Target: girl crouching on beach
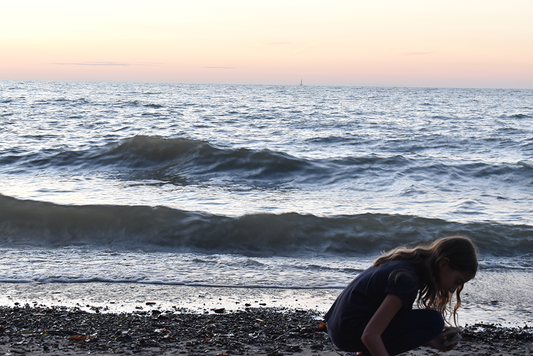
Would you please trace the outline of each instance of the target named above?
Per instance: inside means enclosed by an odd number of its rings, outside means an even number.
[[[425,345],[444,351],[452,349],[456,344],[448,345],[443,334],[444,326],[443,315],[453,314],[454,322],[458,322],[456,313],[461,303],[460,293],[465,283],[474,277],[478,267],[477,250],[471,240],[465,237],[446,237],[438,240],[428,246],[419,246],[412,249],[400,248],[387,253],[376,259],[371,267],[359,275],[344,289],[325,316],[329,334],[334,344],[343,351],[356,352],[371,356],[394,355]],[[451,302],[454,292],[456,297],[456,305],[451,309]],[[411,309],[416,299],[419,309]]]

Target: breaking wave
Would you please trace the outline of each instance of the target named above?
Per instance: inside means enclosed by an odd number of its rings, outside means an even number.
[[[0,247],[26,246],[52,248],[68,246],[82,246],[131,250],[194,252],[213,254],[238,254],[250,256],[348,255],[370,254],[400,246],[424,242],[443,236],[460,234],[471,237],[479,247],[482,253],[504,256],[522,255],[533,252],[533,227],[525,225],[508,225],[493,223],[459,223],[413,216],[378,214],[365,214],[346,216],[323,217],[293,213],[277,214],[255,214],[232,217],[180,210],[163,207],[92,205],[77,206],[22,200],[0,195]]]
[[[404,176],[417,178],[422,175],[433,180],[442,180],[460,176],[477,178],[501,176],[508,180],[529,182],[533,172],[533,166],[526,161],[493,164],[474,162],[436,162],[430,158],[414,160],[400,154],[384,155],[369,154],[360,156],[336,157],[325,159],[308,159],[266,149],[258,150],[243,148],[221,148],[204,141],[181,138],[163,138],[151,136],[136,136],[109,145],[90,148],[86,150],[53,152],[45,151],[23,155],[15,150],[7,150],[0,158],[0,162],[14,173],[26,170],[55,170],[68,171],[83,170],[93,172],[101,171],[106,174],[112,174],[119,179],[136,180],[157,180],[167,183],[182,185],[205,181],[215,178],[228,181],[261,181],[274,184],[290,181],[301,183],[322,184],[335,184],[340,181],[375,175],[386,180]]]

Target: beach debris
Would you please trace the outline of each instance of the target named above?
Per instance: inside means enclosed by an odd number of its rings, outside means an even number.
[[[87,339],[87,335],[76,335],[71,337],[70,336],[69,340],[74,341],[85,341]]]
[[[317,327],[319,331],[323,331],[327,332],[327,325],[323,322],[319,322],[318,327]]]

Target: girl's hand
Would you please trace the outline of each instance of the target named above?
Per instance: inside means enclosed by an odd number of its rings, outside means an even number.
[[[460,329],[447,327],[438,337],[428,343],[427,345],[438,350],[443,351],[448,351],[454,348],[457,344],[459,340],[455,343],[449,344],[449,341],[451,337],[460,332]]]

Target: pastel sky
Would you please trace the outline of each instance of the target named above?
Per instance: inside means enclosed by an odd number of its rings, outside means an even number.
[[[0,0],[0,79],[31,80],[59,80],[250,84],[299,84],[300,80],[310,85],[533,88],[533,0],[321,0],[148,0],[144,1],[100,0]]]

